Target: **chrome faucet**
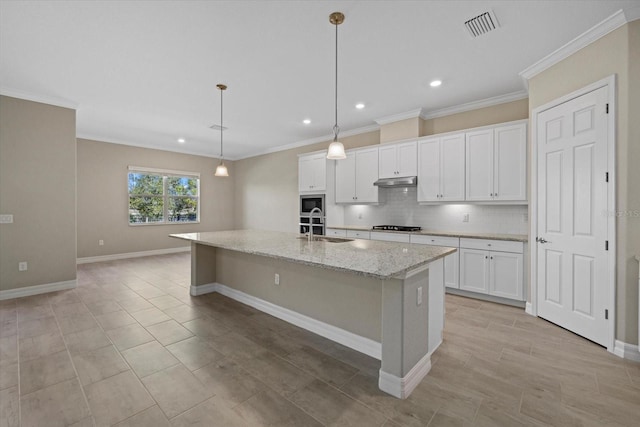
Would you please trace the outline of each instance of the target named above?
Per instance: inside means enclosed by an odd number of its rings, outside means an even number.
[[[323,222],[323,218],[322,216],[323,214],[321,209],[317,207],[315,207],[310,211],[309,216],[309,227],[308,240],[310,244],[313,239],[313,216],[315,212],[321,213],[320,214],[320,221],[321,225]]]

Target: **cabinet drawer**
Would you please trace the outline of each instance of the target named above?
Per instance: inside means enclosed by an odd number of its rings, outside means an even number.
[[[408,234],[395,233],[375,232],[375,231],[370,233],[371,235],[371,239],[373,240],[390,241],[395,242],[410,243],[410,235]]]
[[[371,232],[367,231],[346,230],[346,237],[352,238],[363,239],[370,239],[370,233]]]
[[[326,235],[329,236],[343,237],[347,237],[347,233],[346,230],[342,229],[338,229],[328,228],[326,230]]]
[[[523,253],[523,243],[521,242],[497,240],[473,239],[467,238],[460,238],[460,248],[480,249],[485,250],[518,253]]]
[[[441,236],[425,235],[411,235],[411,243],[430,245],[437,246],[453,247],[458,248],[460,244],[460,239],[456,237]]]

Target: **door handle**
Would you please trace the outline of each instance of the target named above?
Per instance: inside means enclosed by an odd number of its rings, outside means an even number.
[[[536,241],[543,244],[549,243],[553,243],[552,242],[548,241],[547,240],[543,238],[538,238],[537,236]]]

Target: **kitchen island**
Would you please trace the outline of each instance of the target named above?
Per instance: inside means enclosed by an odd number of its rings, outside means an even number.
[[[254,230],[175,234],[170,236],[191,241],[191,295],[219,292],[289,322],[381,360],[379,389],[400,398],[406,398],[430,369],[430,356],[442,340],[444,305],[443,258],[456,249],[366,240],[333,239],[309,241],[297,234]]]

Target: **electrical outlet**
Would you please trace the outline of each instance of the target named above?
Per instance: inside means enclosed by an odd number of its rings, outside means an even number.
[[[463,220],[461,221],[465,222],[469,222],[470,214],[468,213],[464,213],[463,216]]]
[[[280,283],[280,275],[277,273],[276,272],[274,279],[274,283],[275,285],[279,285]]]
[[[358,215],[358,219],[362,219],[363,217],[362,213],[359,213]]]
[[[8,224],[13,223],[13,215],[11,214],[4,214],[0,215],[0,223],[4,224]]]
[[[99,246],[103,246],[104,244],[104,240],[101,239],[99,240],[98,241]]]
[[[423,292],[423,288],[422,287],[418,287],[417,290],[417,304],[419,307],[422,303]]]
[[[18,267],[19,271],[27,271],[28,269],[28,264],[25,260],[24,262],[19,262],[19,263]]]

